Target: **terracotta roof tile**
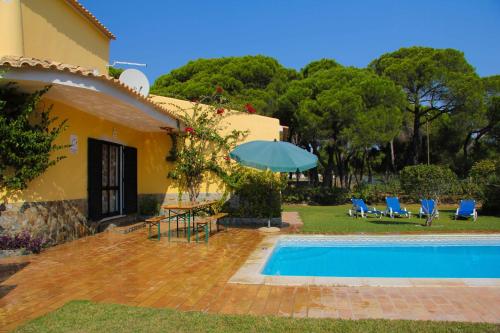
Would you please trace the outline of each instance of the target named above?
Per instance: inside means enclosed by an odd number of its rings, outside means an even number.
[[[111,39],[115,40],[116,38],[113,33],[100,22],[96,17],[77,0],[66,0],[66,2],[81,14],[85,17],[92,23],[103,33],[108,37]]]
[[[0,58],[0,67],[23,68],[30,68],[66,72],[83,76],[91,77],[108,83],[119,89],[123,90],[137,99],[151,106],[160,112],[166,114],[175,119],[180,119],[174,112],[159,104],[154,102],[151,98],[145,97],[126,85],[114,78],[107,75],[100,74],[96,74],[93,69],[89,69],[84,67],[56,62],[57,61],[43,60],[29,57],[15,56],[5,56]]]

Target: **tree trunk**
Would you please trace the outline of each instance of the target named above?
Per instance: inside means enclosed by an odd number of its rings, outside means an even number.
[[[416,165],[418,164],[421,145],[420,130],[421,124],[419,111],[415,109],[414,116],[413,133],[412,137],[411,146],[408,157],[411,164]]]
[[[369,155],[367,158],[367,165],[368,179],[368,183],[370,183],[371,184],[373,180],[372,174],[371,159]]]
[[[309,181],[311,185],[317,186],[319,184],[319,180],[318,169],[317,167],[310,170],[309,171]]]
[[[463,147],[463,157],[466,165],[468,163],[466,163],[468,159],[468,147],[470,143],[472,134],[470,131],[467,135],[466,139],[464,140]]]
[[[335,162],[337,172],[336,175],[338,179],[339,187],[343,188],[344,187],[345,175],[343,166],[342,161],[342,157],[340,152],[336,150],[335,155],[336,164]]]
[[[390,150],[391,168],[391,172],[394,173],[396,171],[395,160],[394,140],[392,139],[391,139],[389,144],[390,146]]]
[[[425,226],[429,227],[432,226],[433,218],[434,220],[434,215],[432,214],[426,218],[426,222]]]
[[[334,159],[334,151],[333,147],[329,146],[326,150],[328,155],[327,165],[325,167],[323,183],[323,187],[324,186],[328,188],[332,188],[333,184],[332,179],[333,179]]]
[[[364,173],[364,169],[365,161],[367,157],[367,155],[366,148],[363,153],[363,154],[361,162],[360,172],[359,183],[356,185],[360,185],[363,181]]]

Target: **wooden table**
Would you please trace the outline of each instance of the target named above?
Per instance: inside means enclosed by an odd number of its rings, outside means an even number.
[[[172,213],[179,214],[178,211],[184,211],[187,216],[187,241],[190,242],[191,234],[191,220],[193,223],[193,229],[195,226],[195,215],[197,211],[207,208],[217,203],[217,200],[209,200],[211,201],[193,202],[179,202],[171,204],[162,205],[161,208],[168,211],[169,220],[169,229],[168,236],[170,241],[170,217]]]

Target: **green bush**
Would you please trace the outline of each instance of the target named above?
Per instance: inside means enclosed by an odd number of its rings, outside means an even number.
[[[494,160],[490,159],[485,159],[487,160],[482,160],[474,163],[470,171],[470,178],[475,182],[480,185],[487,184],[489,179],[495,176],[495,174],[498,162]]]
[[[308,186],[300,186],[288,185],[285,189],[282,194],[282,199],[284,203],[295,204],[309,203],[312,195],[313,188]]]
[[[494,164],[495,168],[494,172],[490,172],[487,178],[487,183],[483,187],[483,196],[484,200],[482,208],[482,213],[495,214],[500,214],[500,161],[498,161]]]
[[[240,171],[236,172],[232,175],[231,184],[233,188],[233,199],[226,204],[223,210],[229,212],[232,217],[251,217],[256,218],[281,217],[281,203],[280,192],[284,187],[286,183],[280,176],[275,174],[270,171],[258,171],[246,168],[242,168]]]
[[[456,190],[458,182],[456,174],[451,170],[449,168],[436,165],[416,165],[414,166],[407,166],[401,171],[400,175],[401,187],[404,193],[408,195],[411,199],[416,200],[423,197],[430,198],[435,198],[439,199],[440,196],[453,194]]]
[[[496,166],[499,162],[489,159],[484,160],[480,161],[474,163],[470,171],[469,176],[463,183],[465,184],[463,193],[470,197],[474,197],[482,201],[486,200],[486,193],[488,185],[494,181],[496,173]],[[491,187],[487,190],[491,192]]]
[[[139,203],[139,214],[142,216],[151,216],[158,215],[160,211],[160,203],[155,197],[151,195],[147,195],[140,198]]]
[[[500,177],[496,178],[496,183],[492,183],[485,186],[484,201],[481,212],[489,214],[500,214]]]
[[[303,186],[288,186],[283,192],[283,202],[296,204],[299,203],[305,203],[313,205],[332,205],[343,204],[347,202],[349,198],[349,192],[344,189],[334,187],[334,188]]]
[[[370,183],[363,183],[353,189],[351,196],[357,198],[361,198],[369,204],[373,204],[383,202],[385,201],[385,197],[390,196],[399,196],[401,192],[401,187],[399,179],[395,178],[387,182],[368,184]]]

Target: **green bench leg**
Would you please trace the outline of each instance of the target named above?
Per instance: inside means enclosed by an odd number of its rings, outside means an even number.
[[[161,237],[160,222],[161,221],[158,221],[157,226],[158,232],[158,236],[157,237],[159,241]]]
[[[191,214],[192,213],[188,212],[187,217],[187,222],[188,226],[187,231],[187,241],[190,242],[191,234]]]
[[[199,230],[198,226],[195,226],[195,240],[197,244],[199,241]],[[193,220],[193,224],[194,226],[194,222]]]
[[[148,239],[152,238],[151,237],[151,223],[148,223]]]
[[[209,228],[208,224],[205,224],[205,243],[208,244],[209,236]]]
[[[169,218],[168,223],[168,240],[170,243],[171,239],[171,221]]]
[[[171,225],[170,210],[168,210],[168,240],[170,243],[171,239]]]

